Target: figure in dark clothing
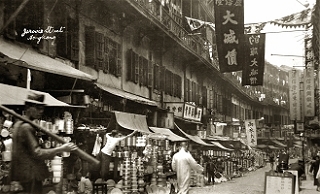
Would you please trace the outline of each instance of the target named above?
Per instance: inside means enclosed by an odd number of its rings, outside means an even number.
[[[215,179],[215,174],[216,168],[215,164],[213,160],[210,160],[207,164],[207,171],[208,181],[209,185],[212,181],[213,185],[215,182],[214,177]]]
[[[13,142],[12,147],[11,176],[12,181],[19,181],[23,188],[23,194],[43,194],[42,185],[42,181],[50,176],[48,169],[45,163],[45,159],[53,159],[55,155],[64,152],[69,152],[77,149],[76,145],[72,143],[66,143],[61,146],[53,148],[48,149],[44,149],[40,147],[39,140],[36,134],[36,129],[28,123],[21,121],[17,121],[14,125],[13,130],[13,134],[12,138]],[[41,118],[44,108],[45,104],[43,102],[44,96],[36,94],[30,93],[25,103],[25,113],[24,117],[32,121],[36,120]]]
[[[273,172],[274,168],[274,164],[275,160],[274,161],[274,156],[272,153],[269,157],[270,167]]]
[[[314,159],[314,160],[311,164],[309,171],[311,173],[313,173],[314,183],[315,186],[319,186],[318,180],[317,180],[316,176],[319,169],[320,159],[320,157],[319,156],[315,156]]]

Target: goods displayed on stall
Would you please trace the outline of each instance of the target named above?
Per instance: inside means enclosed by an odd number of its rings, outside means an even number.
[[[2,143],[0,145],[1,150],[5,150],[1,152],[0,169],[0,191],[7,192],[11,190],[14,191],[22,190],[20,189],[18,184],[10,184],[9,176],[10,166],[11,157],[12,143],[12,139],[10,135],[11,128],[13,125],[12,118],[10,115],[4,114],[3,113],[4,117],[0,117],[0,139]]]
[[[167,178],[173,174],[171,170],[171,155],[173,147],[167,139],[165,135],[157,134],[146,134],[140,133],[121,141],[113,152],[112,157],[120,159],[118,167],[112,161],[110,164],[110,171],[118,170],[120,179],[111,175],[109,180],[107,180],[106,185],[108,192],[113,188],[117,188],[123,193],[156,193],[159,191],[170,191],[172,181],[170,182]],[[94,193],[98,193],[98,189],[94,189]],[[98,185],[102,185],[100,181]],[[102,191],[101,187],[99,191]]]
[[[12,128],[13,124],[12,117],[4,114],[6,118],[2,117],[1,121],[4,120],[0,125],[1,127],[1,135],[0,140],[4,143],[0,145],[5,147],[4,148],[1,154],[0,167],[0,191],[6,192],[13,191],[17,191],[21,190],[21,186],[17,183],[17,184],[10,182],[9,177],[11,155],[12,137],[11,139]],[[35,123],[52,133],[56,134],[63,138],[67,142],[71,142],[71,137],[73,133],[73,121],[71,113],[65,111],[62,119],[56,119],[54,123],[50,121],[40,120],[36,120]],[[69,157],[71,153],[67,152],[63,152],[60,156],[55,156],[53,160],[44,160],[50,172],[52,172],[52,176],[48,178],[44,181],[44,185],[47,186],[53,185],[59,183],[63,180],[64,176],[63,167],[63,157]],[[37,136],[38,136],[41,147],[45,149],[49,148],[53,148],[59,145],[56,141],[49,136],[41,132],[37,132]]]

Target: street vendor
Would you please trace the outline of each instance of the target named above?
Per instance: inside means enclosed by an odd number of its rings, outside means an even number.
[[[12,147],[11,178],[12,181],[18,181],[22,185],[23,189],[22,193],[35,194],[42,194],[42,181],[50,176],[48,169],[45,163],[45,160],[52,159],[56,154],[64,152],[69,152],[77,149],[76,145],[72,143],[66,143],[59,147],[44,149],[39,145],[39,140],[36,134],[36,129],[26,122],[22,121],[17,121],[14,125],[13,130],[13,134],[12,138],[13,142]],[[45,103],[44,102],[44,95],[40,95],[35,93],[30,92],[25,102],[25,113],[24,117],[32,121],[40,119],[44,110]]]
[[[110,133],[106,133],[106,135],[105,135],[107,140],[105,145],[101,150],[97,156],[97,158],[100,162],[100,174],[101,178],[105,181],[108,180],[107,174],[108,175],[111,158],[112,153],[118,143],[123,140],[129,137],[134,135],[137,131],[133,131],[133,132],[126,136],[124,136],[116,130],[112,130],[112,132]]]

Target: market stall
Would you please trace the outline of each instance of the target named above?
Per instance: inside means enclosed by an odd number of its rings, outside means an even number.
[[[47,93],[23,88],[4,84],[0,84],[0,101],[1,103],[0,108],[2,111],[2,115],[0,115],[1,135],[0,140],[5,143],[1,145],[1,150],[5,150],[2,153],[0,169],[1,178],[0,181],[2,192],[14,191],[18,191],[22,189],[20,184],[18,183],[13,184],[10,179],[9,172],[10,172],[12,132],[13,123],[17,120],[21,120],[29,124],[38,130],[37,134],[40,144],[43,149],[53,148],[67,142],[72,141],[72,136],[74,128],[73,123],[73,118],[71,113],[66,110],[73,107],[56,99]],[[63,180],[66,179],[65,169],[69,168],[65,164],[64,158],[70,157],[70,153],[65,152],[51,160],[46,160],[46,163],[50,172],[52,172],[51,176],[46,179],[44,185],[47,189],[64,191],[68,186],[68,182]],[[46,112],[41,120],[36,120],[33,122],[20,115],[23,109],[20,105],[24,105],[25,99],[32,94],[36,94],[44,97],[44,102],[48,108],[54,108],[56,111],[50,111],[51,114],[46,114]],[[85,160],[96,164],[99,162],[85,152],[80,149],[78,149],[73,152]],[[58,189],[57,185],[62,182]],[[8,105],[11,109],[7,108]]]

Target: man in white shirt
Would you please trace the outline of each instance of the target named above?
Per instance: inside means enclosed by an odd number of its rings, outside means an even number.
[[[109,167],[111,159],[111,156],[113,151],[119,142],[135,134],[138,131],[134,131],[130,134],[126,136],[121,136],[121,135],[117,130],[113,130],[111,133],[107,133],[106,136],[107,141],[105,145],[97,156],[97,158],[100,162],[100,173],[101,177],[105,182],[108,178],[107,179],[107,175],[109,171]]]
[[[201,174],[204,170],[204,168],[196,162],[196,161],[192,156],[188,150],[188,146],[187,142],[182,142],[180,146],[180,151],[174,154],[172,160],[172,168],[177,174],[178,194],[187,194],[190,186],[191,173],[191,169]]]

